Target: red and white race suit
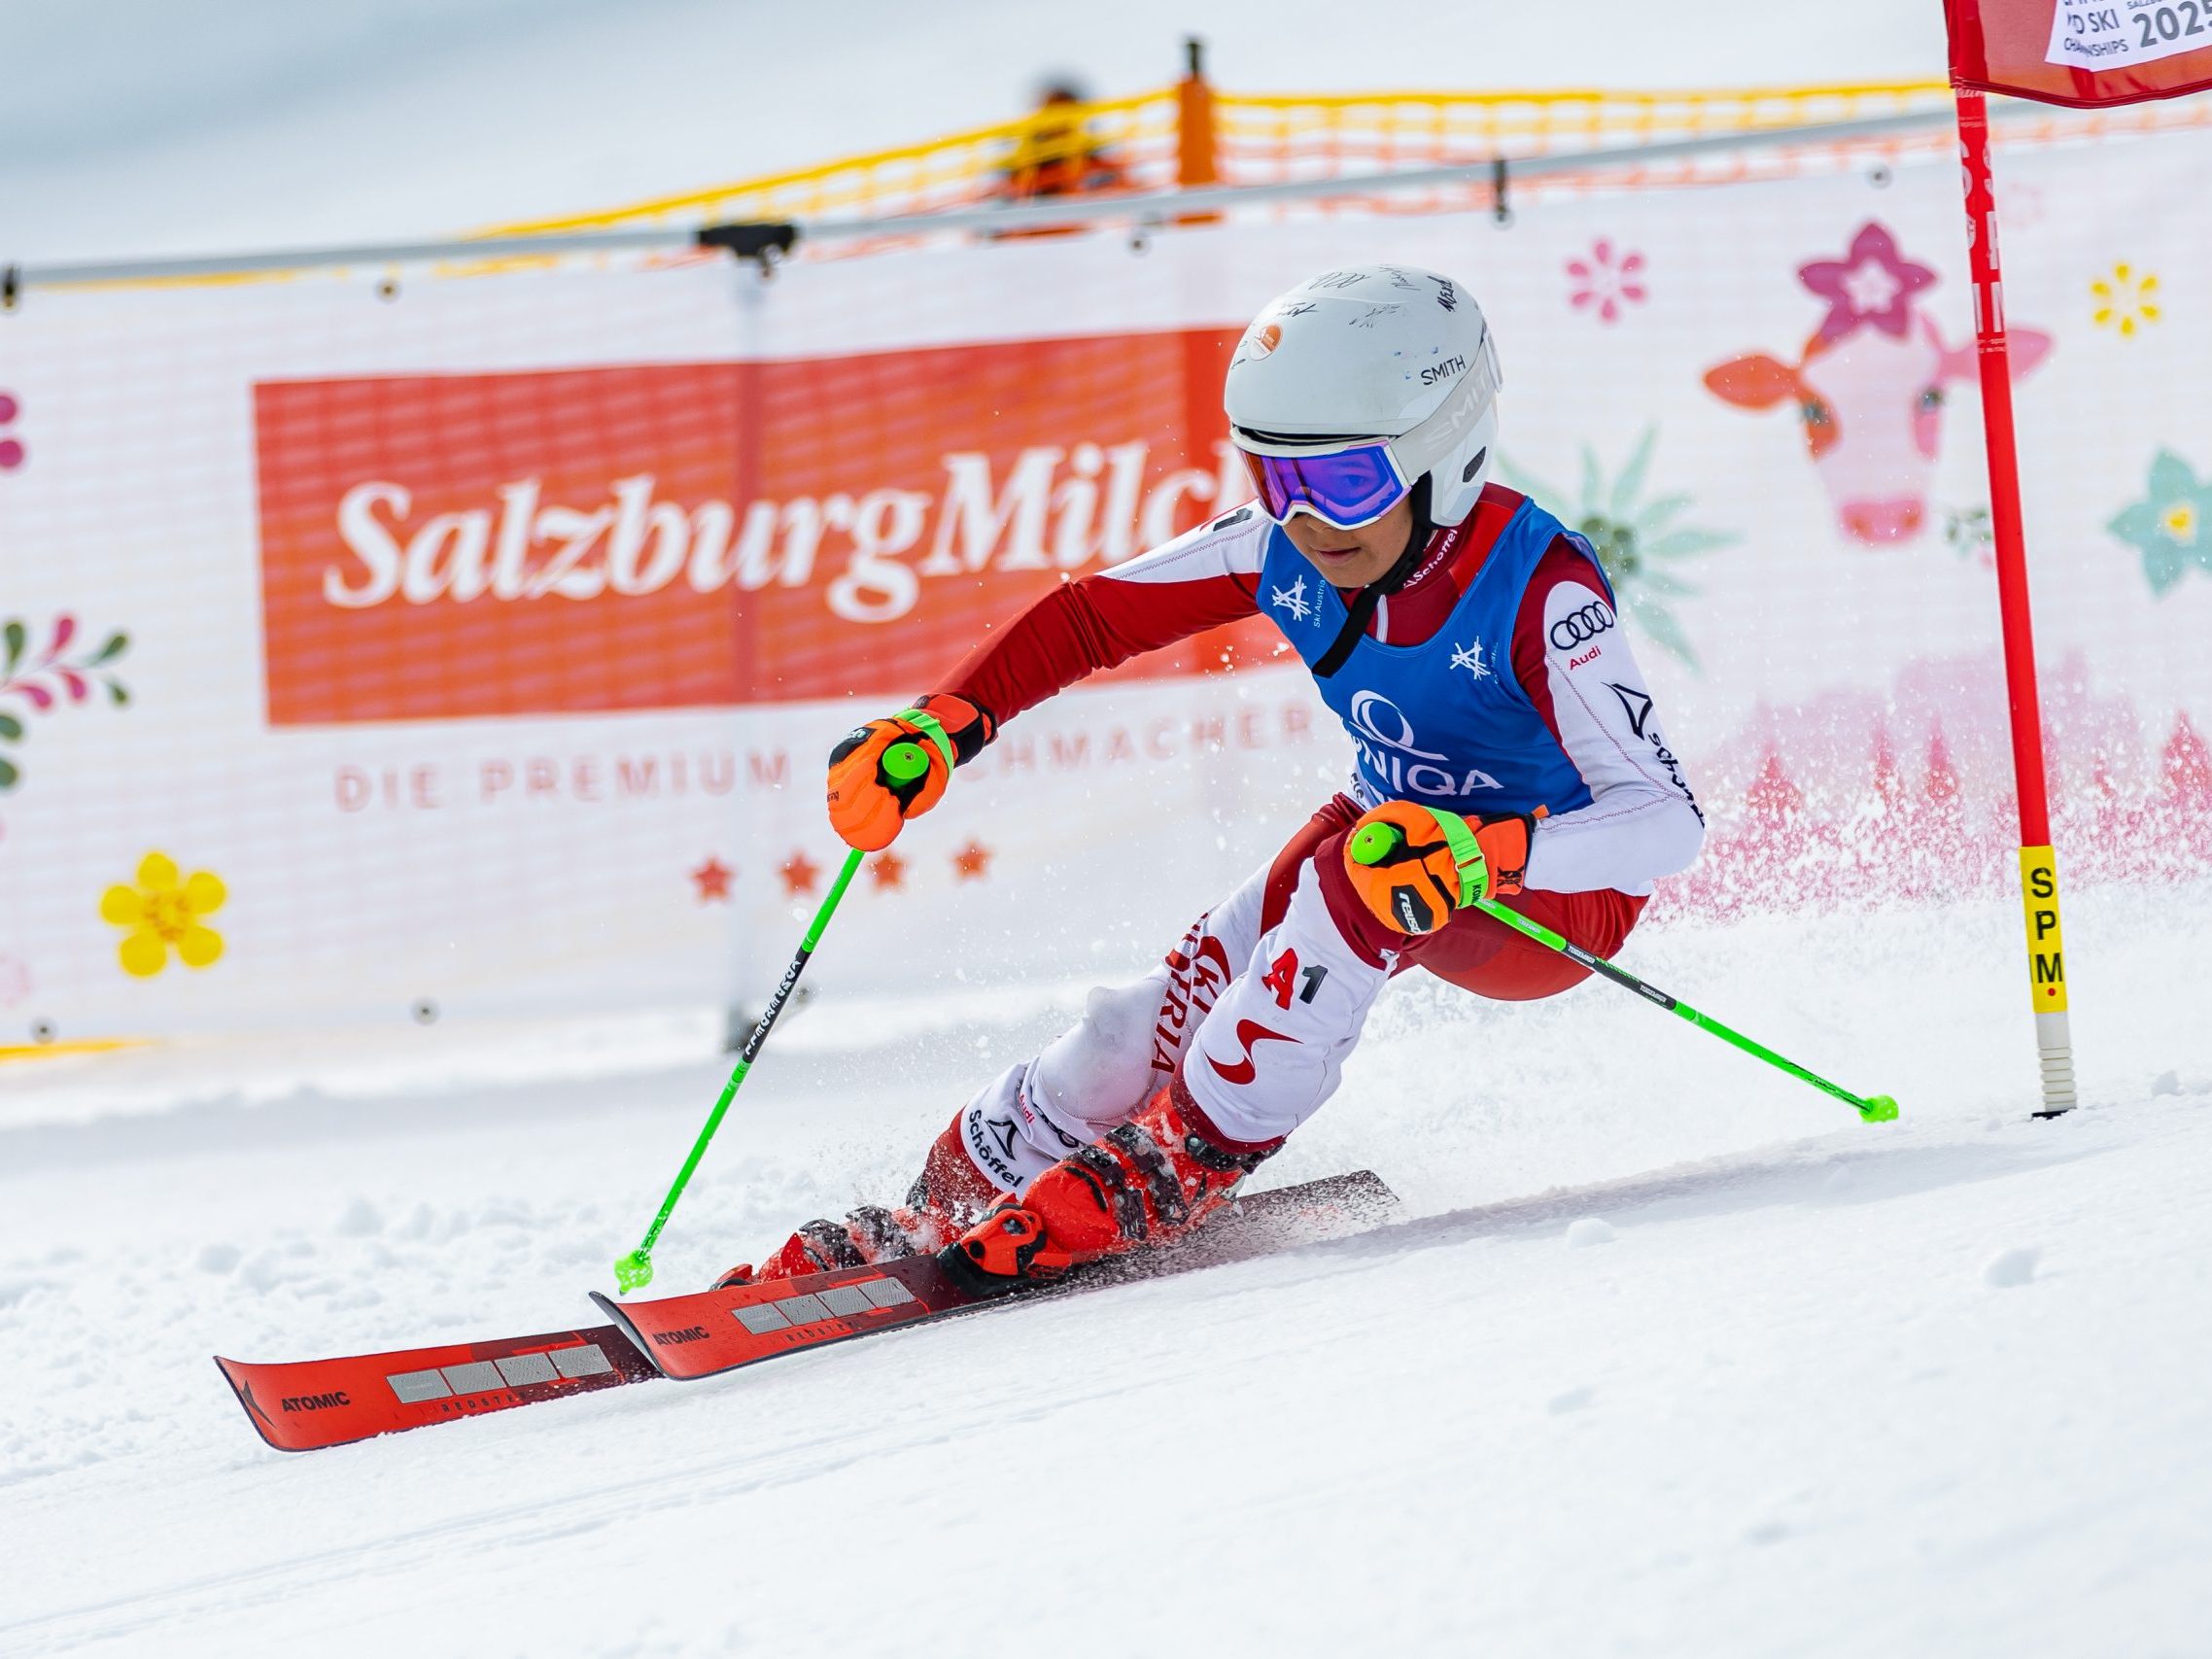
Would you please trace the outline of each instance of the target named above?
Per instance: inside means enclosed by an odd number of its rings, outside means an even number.
[[[1510,1001],[1549,996],[1580,981],[1584,970],[1474,911],[1460,914],[1436,933],[1414,939],[1387,928],[1354,894],[1340,855],[1345,830],[1368,805],[1356,791],[1329,799],[1272,860],[1196,920],[1160,965],[1136,984],[1092,991],[1082,1020],[1035,1057],[1010,1068],[973,1097],[956,1123],[961,1150],[992,1186],[1013,1192],[1068,1153],[1125,1121],[1177,1071],[1213,1135],[1230,1150],[1259,1150],[1294,1130],[1330,1096],[1379,990],[1392,975],[1417,965],[1483,997]],[[1542,554],[1519,603],[1509,655],[1511,672],[1591,793],[1589,805],[1537,821],[1521,893],[1503,901],[1602,956],[1613,953],[1634,925],[1657,879],[1685,868],[1703,845],[1704,821],[1586,550],[1563,536]],[[1004,721],[1087,674],[1259,610],[1259,573],[1270,521],[1243,510],[1123,565],[1054,589],[965,660],[940,689],[967,698]],[[1367,633],[1384,644],[1419,643],[1442,627],[1521,498],[1492,484],[1466,524],[1434,532],[1413,575],[1377,606]]]

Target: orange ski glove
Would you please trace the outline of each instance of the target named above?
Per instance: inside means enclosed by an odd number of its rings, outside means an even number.
[[[1443,810],[1400,800],[1384,803],[1364,814],[1344,840],[1344,859],[1355,892],[1377,917],[1395,931],[1417,936],[1434,933],[1477,898],[1497,898],[1520,892],[1536,816],[1528,813],[1485,814],[1471,820]]]
[[[954,766],[972,759],[996,734],[996,722],[984,709],[954,695],[931,694],[896,715],[868,722],[847,734],[831,752],[827,787],[828,816],[837,834],[850,847],[871,852],[890,846],[906,820],[932,809],[942,797]],[[898,756],[886,758],[893,745],[901,745]]]

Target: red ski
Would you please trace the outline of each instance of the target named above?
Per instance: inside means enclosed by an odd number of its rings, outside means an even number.
[[[1372,1172],[1362,1171],[1245,1197],[1174,1249],[1134,1255],[1081,1271],[1067,1280],[994,1296],[974,1295],[928,1258],[624,1304],[594,1296],[621,1324],[508,1339],[312,1361],[259,1365],[215,1359],[259,1434],[279,1450],[303,1451],[661,1377],[692,1378],[950,1314],[1214,1265],[1365,1229],[1388,1218],[1398,1200]]]
[[[215,1359],[257,1429],[271,1446],[290,1452],[316,1449],[427,1425],[656,1378],[659,1374],[618,1329],[608,1327],[335,1359],[260,1365]]]
[[[616,1320],[664,1375],[683,1381],[712,1375],[771,1358],[914,1324],[1007,1298],[977,1295],[956,1282],[932,1257],[918,1256],[878,1265],[769,1281],[763,1284],[623,1303],[595,1291],[592,1298]]]
[[[592,1298],[621,1325],[664,1375],[683,1381],[709,1376],[789,1354],[1005,1302],[1181,1272],[1358,1231],[1385,1219],[1398,1200],[1372,1172],[1360,1172],[1243,1198],[1174,1250],[1128,1255],[1080,1271],[1064,1281],[991,1294],[927,1257],[649,1300],[619,1302],[596,1291]]]

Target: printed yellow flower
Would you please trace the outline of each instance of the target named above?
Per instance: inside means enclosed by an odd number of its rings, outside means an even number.
[[[2158,292],[2159,280],[2155,273],[2136,274],[2128,262],[2116,263],[2110,278],[2091,281],[2090,290],[2098,306],[2092,311],[2092,322],[2100,327],[2114,327],[2125,337],[2132,337],[2139,326],[2160,321],[2160,309],[2152,296]]]
[[[142,859],[136,874],[136,887],[118,884],[107,888],[99,908],[104,920],[127,930],[118,949],[122,969],[135,977],[152,977],[166,968],[170,947],[190,968],[206,968],[220,957],[225,947],[221,936],[198,919],[220,909],[227,896],[224,884],[212,872],[195,872],[181,881],[177,864],[163,852],[151,851]]]

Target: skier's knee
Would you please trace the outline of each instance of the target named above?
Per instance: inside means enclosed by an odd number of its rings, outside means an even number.
[[[1152,1086],[1154,1031],[1159,1017],[1161,985],[1156,977],[1125,985],[1090,990],[1081,1019],[1043,1052],[1034,1070],[1033,1085],[1041,1104],[1054,1115],[1096,1130],[1124,1121],[1143,1101]]]

